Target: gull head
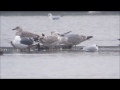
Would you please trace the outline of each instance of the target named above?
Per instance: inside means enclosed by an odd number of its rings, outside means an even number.
[[[60,33],[56,31],[51,31],[51,35],[59,36],[58,35],[60,36]]]
[[[17,28],[11,29],[13,30],[22,31],[22,28],[19,26],[15,27]]]
[[[90,40],[88,39],[93,38],[93,36],[87,36],[87,38],[85,39]]]

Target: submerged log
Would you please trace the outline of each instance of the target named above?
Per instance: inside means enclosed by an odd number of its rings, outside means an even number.
[[[33,52],[39,52],[45,50],[45,51],[49,50],[47,51],[54,50],[64,50],[62,51],[69,50],[75,50],[75,47],[73,46],[60,45],[60,47],[57,47],[57,46],[53,48],[47,46],[41,45],[35,45],[37,46],[33,46],[30,51]],[[120,46],[99,46],[99,51],[102,52],[120,52]],[[14,52],[20,52],[20,49],[16,49],[13,47],[0,47],[0,51],[1,55],[4,53],[14,53],[12,52],[16,53]],[[78,51],[82,51],[82,48],[85,46],[76,46],[77,50]],[[24,52],[28,52],[29,50],[28,49],[24,49],[23,53]]]

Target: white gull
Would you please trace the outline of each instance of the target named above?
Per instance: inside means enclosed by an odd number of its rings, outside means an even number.
[[[98,51],[98,46],[96,44],[92,45],[83,47],[83,49],[81,50],[88,52],[94,52]]]
[[[17,49],[22,49],[20,50],[25,49],[29,49],[33,46],[31,45],[35,45],[34,44],[37,40],[37,38],[31,38],[25,37],[15,36],[14,40],[10,42],[13,47]]]

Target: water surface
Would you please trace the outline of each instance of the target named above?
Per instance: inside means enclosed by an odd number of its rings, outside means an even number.
[[[120,62],[119,52],[108,51],[100,52],[96,52],[92,53],[88,52],[81,52],[72,50],[70,51],[59,51],[38,53],[13,53],[5,54],[2,56],[0,56],[1,74],[1,78],[120,78],[119,70]],[[8,15],[2,12],[0,18],[0,31],[1,41],[0,46],[7,46],[5,47],[12,46],[7,42],[9,42],[14,39],[15,35],[15,31],[11,30],[17,26],[21,26],[24,30],[32,32],[39,34],[43,33],[49,36],[51,31],[56,30],[62,33],[63,32],[72,31],[72,33],[77,33],[85,35],[93,35],[94,38],[88,41],[86,41],[80,44],[82,46],[90,45],[93,44],[97,44],[101,46],[116,46],[120,43],[117,39],[119,38],[120,18],[119,14],[115,15],[113,14],[115,13],[108,15],[84,15],[78,14],[79,12],[76,13],[72,12],[73,14],[68,13],[68,15],[63,13],[58,13],[59,15],[63,15],[63,17],[59,20],[53,21],[49,20],[46,13],[44,13],[44,15],[39,14],[33,15],[35,14],[23,15],[25,14],[20,12],[16,12],[16,14],[21,14],[19,15],[12,15],[12,11],[11,13],[10,11]]]

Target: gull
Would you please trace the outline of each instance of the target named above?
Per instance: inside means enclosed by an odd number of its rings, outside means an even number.
[[[88,11],[89,14],[94,14],[101,13],[99,11]]]
[[[59,46],[60,41],[60,37],[52,35],[48,36],[45,36],[45,34],[42,34],[42,37],[39,38],[40,43],[41,43],[45,46],[52,47],[53,48],[55,46]]]
[[[98,51],[98,45],[95,44],[93,45],[83,47],[83,49],[81,50],[88,52],[94,52]]]
[[[26,31],[23,31],[21,27],[19,26],[18,26],[15,28],[11,30],[16,30],[16,32],[17,30],[16,35],[18,35],[22,37],[34,37],[32,38],[37,37],[39,37],[39,35]]]
[[[71,46],[75,45],[75,49],[76,49],[76,45],[80,44],[81,42],[91,39],[89,38],[93,38],[93,36],[88,36],[77,34],[67,34],[69,35],[65,35],[61,40],[61,44],[62,44],[66,45]]]
[[[22,49],[20,50],[25,49],[29,49],[29,51],[32,46],[33,46],[34,42],[37,42],[38,38],[31,38],[25,37],[21,37],[17,35],[18,36],[15,36],[14,40],[10,42],[13,47],[18,49]]]
[[[72,31],[65,32],[67,33],[60,34],[60,33],[56,31],[53,31],[52,30],[51,35],[58,36],[60,38],[59,41],[60,39],[59,43],[63,45],[66,45],[72,47],[74,45],[75,45],[75,49],[76,49],[76,45],[80,44],[81,42],[91,39],[89,38],[93,38],[93,36],[88,36],[77,34],[68,34]]]
[[[62,17],[57,15],[58,16],[53,16],[50,12],[48,15],[49,19],[54,20],[58,20]]]

